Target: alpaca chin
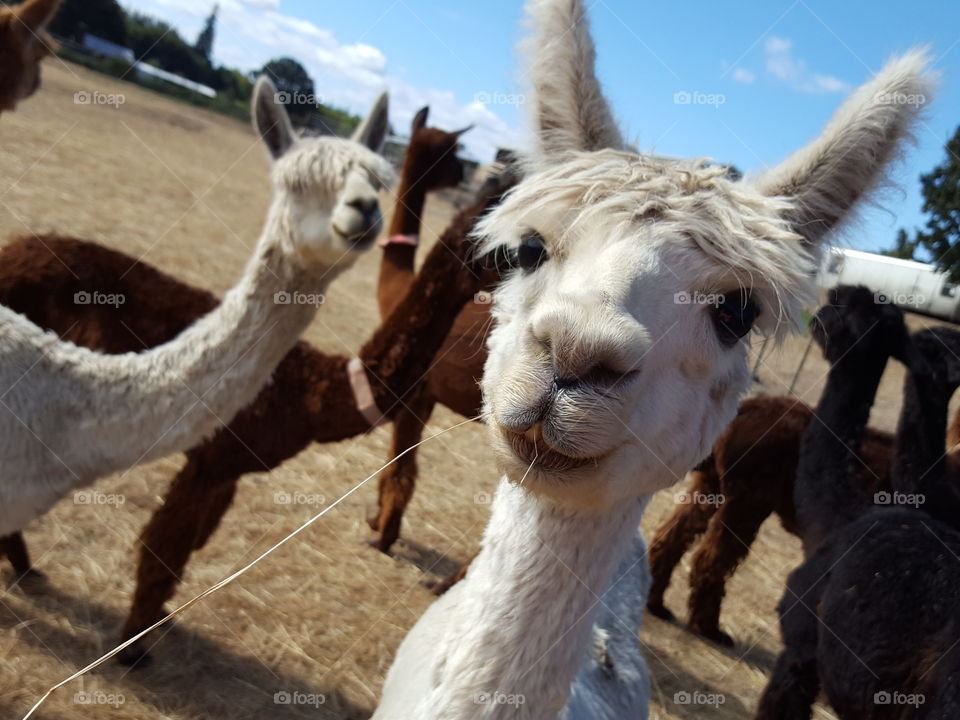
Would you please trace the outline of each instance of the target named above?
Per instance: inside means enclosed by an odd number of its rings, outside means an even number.
[[[492,443],[498,469],[509,481],[568,510],[591,512],[606,511],[620,503],[648,495],[674,484],[677,476],[671,469],[649,454],[641,452],[630,443],[625,442],[617,447],[580,465],[564,470],[544,466],[519,456],[501,430],[491,427]]]

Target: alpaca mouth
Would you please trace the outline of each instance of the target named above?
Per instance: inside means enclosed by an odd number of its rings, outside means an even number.
[[[514,454],[523,462],[531,467],[546,471],[560,472],[567,471],[591,465],[597,465],[600,457],[575,457],[561,452],[550,446],[543,438],[538,429],[523,434],[504,430],[506,438]]]
[[[346,241],[353,249],[362,250],[368,249],[373,243],[379,233],[379,227],[371,228],[363,232],[351,234],[341,231],[334,223],[333,228],[334,232]]]

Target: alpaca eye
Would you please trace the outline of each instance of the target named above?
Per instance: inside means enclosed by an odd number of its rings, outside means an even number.
[[[733,346],[751,330],[756,319],[759,314],[756,305],[752,299],[748,290],[740,290],[723,294],[721,298],[712,308],[711,315],[718,338],[724,346]]]
[[[531,272],[534,271],[547,260],[549,256],[545,247],[545,242],[543,237],[535,231],[531,231],[523,235],[517,251],[517,263],[519,267],[525,271]]]

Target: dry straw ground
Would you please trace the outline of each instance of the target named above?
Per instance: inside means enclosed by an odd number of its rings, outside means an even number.
[[[488,515],[485,501],[496,480],[482,426],[470,424],[428,444],[421,451],[421,480],[394,559],[375,552],[364,544],[370,533],[363,519],[376,497],[372,482],[295,541],[235,583],[190,611],[158,640],[153,667],[133,672],[112,663],[55,694],[38,718],[153,720],[169,719],[360,718],[369,716],[397,644],[433,599],[420,583],[451,571],[474,550]],[[57,231],[119,248],[189,282],[222,293],[238,275],[256,239],[269,199],[266,157],[249,128],[74,67],[49,62],[43,90],[0,124],[0,239],[28,231]],[[17,587],[0,589],[0,718],[18,718],[47,687],[112,647],[131,595],[138,534],[183,458],[175,456],[97,483],[98,499],[120,495],[123,505],[77,504],[69,497],[25,533],[38,565],[49,577],[48,585],[28,592]],[[723,622],[739,644],[723,651],[655,618],[647,618],[641,635],[654,677],[653,718],[749,718],[780,645],[774,610],[786,574],[799,560],[799,543],[772,520],[764,526],[754,551],[730,585]],[[388,428],[328,447],[317,444],[273,473],[243,478],[235,505],[206,549],[196,555],[176,599],[186,600],[245,563],[378,467],[387,458]],[[307,338],[332,353],[354,351],[377,323],[374,289],[378,257],[375,250],[335,284]],[[806,341],[794,338],[762,364],[760,392],[783,393]],[[892,367],[874,412],[874,425],[891,430],[899,407],[900,368]],[[826,364],[813,352],[797,388],[804,400],[816,402]],[[656,497],[643,525],[649,536],[671,509],[679,486]],[[424,235],[431,242],[453,211],[435,199],[427,205]],[[724,693],[726,702],[715,708],[674,703],[676,692]],[[74,104],[77,91],[125,94],[121,107]],[[687,564],[683,565],[668,596],[669,605],[685,616]],[[431,419],[431,432],[449,427],[461,419],[440,408]],[[275,695],[294,692],[300,704],[276,704]],[[277,503],[278,493],[298,494],[299,504]],[[833,717],[818,707],[816,718]]]

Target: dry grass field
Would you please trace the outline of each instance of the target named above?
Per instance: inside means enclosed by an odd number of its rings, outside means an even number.
[[[57,692],[37,716],[43,718],[151,720],[369,717],[399,641],[433,599],[420,583],[446,574],[473,553],[489,512],[481,500],[497,480],[482,425],[467,425],[425,444],[421,452],[421,480],[393,558],[370,550],[365,515],[375,502],[375,482],[367,485],[250,573],[189,611],[157,638],[152,667],[132,672],[112,662]],[[223,293],[238,276],[256,240],[270,199],[266,155],[248,127],[71,66],[48,62],[42,92],[0,120],[0,239],[31,231],[56,231],[118,248],[194,284]],[[68,498],[25,532],[37,565],[49,581],[35,588],[6,587],[12,576],[4,563],[0,596],[0,718],[19,718],[44,690],[113,646],[131,596],[139,531],[159,502],[183,457],[175,456],[99,482],[97,490],[123,496],[123,505],[82,505]],[[750,718],[780,644],[774,609],[786,574],[799,561],[799,542],[772,520],[766,522],[752,554],[730,584],[722,623],[738,642],[733,650],[720,649],[656,618],[647,618],[641,636],[654,677],[652,719]],[[194,557],[176,600],[183,602],[239,567],[358,483],[387,459],[389,428],[330,446],[316,445],[269,475],[249,475],[241,481],[236,503],[207,547]],[[355,351],[379,321],[373,295],[379,254],[375,250],[335,283],[307,338],[331,353]],[[807,340],[797,337],[763,361],[757,392],[784,394]],[[902,372],[891,364],[874,411],[873,424],[888,431],[896,425]],[[826,365],[814,350],[799,381],[797,394],[813,404],[822,386]],[[453,212],[449,206],[432,199],[426,210],[424,237],[431,242]],[[643,523],[648,538],[671,509],[676,488],[656,497]],[[726,702],[715,708],[674,703],[677,691],[723,692]],[[74,104],[76,91],[125,94],[121,107]],[[668,596],[668,605],[685,617],[687,564],[682,565]],[[452,426],[462,419],[441,408],[431,418],[430,433]],[[274,502],[276,492],[301,493],[308,502],[292,505]],[[297,692],[305,704],[276,704],[275,693]],[[816,719],[834,717],[818,706]]]

